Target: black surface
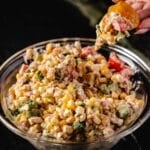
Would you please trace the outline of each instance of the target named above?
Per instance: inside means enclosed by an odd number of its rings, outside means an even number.
[[[37,42],[55,38],[62,37],[95,37],[95,29],[89,26],[87,19],[83,17],[79,11],[76,8],[62,0],[53,0],[55,1],[50,0],[50,4],[43,1],[33,1],[37,4],[31,4],[31,2],[24,1],[20,1],[16,4],[12,1],[3,1],[6,3],[1,3],[0,8],[0,63],[1,63],[14,53],[24,47]],[[35,150],[29,143],[17,136],[12,133],[2,125],[0,123],[0,150]],[[150,138],[150,121],[147,121],[141,128],[134,133],[138,140],[138,142],[141,146],[142,150],[150,150],[150,144],[148,139]],[[126,140],[122,140],[117,146],[112,149],[114,150],[138,150],[137,144],[131,137],[127,137]],[[137,42],[135,47],[140,48],[145,54],[149,54],[148,48],[150,47],[149,38],[145,38],[145,36],[137,38],[139,39],[134,40],[133,44]]]

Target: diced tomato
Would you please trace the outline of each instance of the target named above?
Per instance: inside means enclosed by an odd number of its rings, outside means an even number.
[[[117,72],[121,71],[124,67],[124,63],[118,58],[114,52],[113,51],[110,55],[110,56],[108,61],[109,67],[113,69]]]
[[[88,46],[86,47],[84,47],[81,52],[80,56],[83,58],[87,58],[88,55],[93,55],[94,53],[94,49],[92,47]]]
[[[21,73],[25,72],[28,68],[28,65],[23,64],[21,67],[20,72]]]

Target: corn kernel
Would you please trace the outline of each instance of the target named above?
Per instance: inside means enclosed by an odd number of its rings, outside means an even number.
[[[91,100],[88,101],[88,105],[91,106],[93,106],[95,104],[96,100],[96,99],[97,98],[93,97],[89,99]]]
[[[92,65],[94,63],[90,60],[89,60],[86,62],[88,65]]]
[[[42,98],[42,102],[45,104],[53,103],[54,101],[54,99],[50,98]]]
[[[54,48],[53,50],[53,54],[58,55],[60,53],[60,49],[58,48]]]
[[[66,93],[63,98],[64,102],[66,102],[70,100],[71,98],[72,100],[72,95],[68,93]]]
[[[17,122],[23,123],[27,121],[27,119],[24,112],[20,114],[15,118],[16,123]]]
[[[107,77],[107,78],[111,77],[111,74],[107,65],[108,64],[105,64],[101,66],[100,69],[101,74]]]
[[[57,59],[53,59],[52,62],[54,66],[58,64],[58,60]]]
[[[122,92],[120,95],[121,100],[122,99],[126,99],[124,98],[128,95],[126,93]]]
[[[69,100],[67,104],[67,108],[73,110],[75,109],[75,102],[73,100]]]
[[[117,92],[113,91],[112,94],[112,98],[114,98],[118,99],[118,95],[119,96]]]
[[[66,125],[66,121],[65,120],[61,120],[59,123],[60,126]]]
[[[71,116],[67,118],[66,120],[67,124],[68,122],[69,124],[74,122],[75,120],[76,119],[72,116]]]
[[[67,88],[70,92],[74,92],[74,86],[71,84],[70,83],[67,87]]]
[[[46,45],[46,53],[48,54],[52,52],[52,43],[51,45],[50,43]]]
[[[22,76],[21,72],[20,74],[19,72],[16,76],[17,80],[21,78]]]
[[[53,117],[50,122],[51,122],[52,125],[58,125],[59,122],[57,118]]]
[[[70,134],[74,131],[73,130],[72,126],[68,125],[64,125],[62,129],[63,131],[63,133]]]
[[[137,100],[140,105],[143,105],[144,104],[144,100],[143,99],[139,99]]]

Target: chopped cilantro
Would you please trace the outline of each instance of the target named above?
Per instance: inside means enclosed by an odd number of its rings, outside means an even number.
[[[40,81],[43,80],[44,77],[42,73],[40,72],[42,71],[38,71],[37,74],[37,76]]]
[[[81,122],[77,122],[73,124],[73,129],[76,130],[80,130],[84,129],[85,125]]]
[[[31,100],[27,103],[29,107],[29,110],[34,109],[35,109],[39,108],[39,104]]]
[[[17,116],[19,113],[20,115],[20,113],[19,109],[14,109],[16,110],[10,110],[10,111],[13,116]]]
[[[100,89],[100,91],[104,94],[110,94],[111,90],[112,91],[118,90],[119,86],[118,88],[118,84],[114,83],[109,83],[111,84],[106,85],[108,84],[102,84],[99,89]]]
[[[28,113],[28,117],[39,116],[41,115],[41,111],[38,109],[31,109],[33,110],[29,110]]]
[[[111,91],[114,91],[118,89],[118,84],[116,83],[112,83],[108,85],[108,89]]]
[[[107,94],[109,93],[109,90],[106,84],[102,84],[99,89],[100,89],[100,90],[102,93]]]

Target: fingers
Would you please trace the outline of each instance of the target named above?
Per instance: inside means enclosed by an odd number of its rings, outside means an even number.
[[[148,18],[143,20],[140,24],[137,31],[136,30],[135,34],[142,34],[148,32],[150,29],[150,17]]]
[[[134,33],[137,34],[142,34],[146,32],[150,31],[150,0],[123,0],[126,2],[134,8],[137,12],[141,21],[141,22],[136,32]],[[115,3],[121,0],[113,0],[114,3],[115,1]]]
[[[136,10],[140,10],[143,9],[143,8],[145,4],[144,2],[140,1],[141,2],[137,2],[130,5]]]
[[[140,29],[141,28],[146,28],[150,29],[150,17],[145,19],[144,19],[140,24],[138,28]]]
[[[137,34],[135,35],[139,34],[143,34],[149,31],[149,29],[141,29],[137,30],[134,34]]]
[[[150,9],[150,1],[146,3],[145,4],[144,6],[143,9]],[[150,11],[150,10],[149,10],[149,11]]]
[[[124,0],[125,2],[132,6],[135,10],[139,10],[144,8],[145,10],[145,6],[147,8],[149,8],[149,6],[146,6],[146,4],[144,0],[136,0],[138,1],[132,0]],[[116,3],[122,0],[111,0]]]
[[[150,8],[148,9],[146,9],[137,11],[138,14],[140,19],[142,20],[143,19],[150,16]]]
[[[148,1],[150,0],[135,0],[138,1],[142,1],[146,3],[150,2]]]
[[[124,2],[126,2],[131,5],[136,2],[133,0],[127,0]]]

